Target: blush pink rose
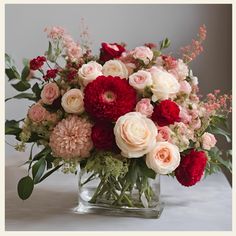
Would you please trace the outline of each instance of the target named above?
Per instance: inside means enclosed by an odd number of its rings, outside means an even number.
[[[150,99],[146,98],[144,98],[140,100],[137,104],[135,110],[148,117],[152,117],[151,116],[153,112],[153,106],[150,101]]]
[[[205,150],[209,150],[215,146],[217,141],[214,135],[210,133],[206,132],[202,135],[201,142],[202,142],[202,146]]]
[[[171,140],[171,131],[169,127],[167,126],[161,126],[163,127],[158,127],[158,132],[157,139],[156,137],[157,142],[161,142],[166,141],[170,142]]]
[[[58,98],[60,95],[60,93],[59,88],[56,83],[50,83],[46,84],[43,88],[43,89],[41,93],[41,97],[44,104],[48,104],[48,105],[52,104],[54,100]]]
[[[149,64],[149,63],[153,58],[153,54],[152,50],[149,50],[151,49],[145,46],[139,46],[141,47],[137,47],[133,50],[133,54],[132,52],[134,58],[137,59],[141,60],[145,63],[143,64]]]
[[[180,83],[180,88],[179,92],[181,92],[185,94],[190,94],[192,90],[191,86],[185,79],[184,81],[180,81],[179,85]]]
[[[37,103],[30,107],[30,108],[28,112],[28,116],[31,121],[36,122],[40,122],[45,120],[47,116],[48,112],[47,111],[41,104]]]

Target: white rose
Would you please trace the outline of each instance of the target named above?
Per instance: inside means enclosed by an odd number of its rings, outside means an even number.
[[[82,113],[84,110],[83,94],[82,94],[81,90],[77,89],[72,89],[68,91],[63,95],[61,102],[61,104],[64,109],[67,113],[71,113],[78,114]]]
[[[123,79],[128,79],[128,71],[124,63],[118,60],[108,60],[103,66],[103,70],[102,68],[103,75],[108,76],[118,76]]]
[[[86,86],[89,83],[94,80],[99,76],[102,75],[102,65],[101,65],[94,61],[91,61],[86,64],[83,64],[81,68],[80,68],[78,73],[80,77],[82,86]]]
[[[151,86],[152,94],[153,92],[152,101],[155,102],[158,100],[163,100],[171,98],[174,98],[179,91],[180,90],[180,86],[176,78],[171,74],[164,70],[160,68],[154,67],[153,66],[150,70],[150,71],[152,75],[153,85]]]
[[[152,84],[152,78],[151,73],[143,70],[139,70],[139,71],[129,76],[129,83],[131,86],[139,91],[143,91],[144,90],[146,86],[151,86]]]
[[[129,158],[134,158],[141,157],[145,154],[152,150],[156,143],[157,129],[153,121],[145,116],[138,112],[131,112],[122,116],[118,119],[114,128],[114,132],[116,140],[117,145],[122,151],[122,155]]]
[[[146,156],[146,163],[149,168],[153,169],[156,173],[161,174],[166,174],[170,173],[176,169],[179,166],[180,162],[180,155],[178,147],[168,142],[157,142],[155,146]]]
[[[153,53],[151,49],[145,46],[140,46],[142,47],[137,47],[133,50],[133,54],[132,52],[134,58],[137,59],[141,60],[145,63],[143,64],[149,64],[149,63],[153,58]]]

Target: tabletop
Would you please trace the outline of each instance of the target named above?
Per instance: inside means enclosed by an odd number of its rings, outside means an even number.
[[[194,186],[190,187],[181,186],[173,177],[161,176],[161,192],[162,200],[165,204],[161,217],[158,219],[149,219],[105,216],[89,214],[85,215],[81,215],[73,213],[73,209],[77,204],[77,176],[70,174],[64,174],[59,171],[35,187],[33,194],[28,200],[23,201],[18,198],[16,190],[18,180],[26,175],[26,167],[19,167],[18,164],[11,163],[6,165],[5,210],[5,230],[8,231],[105,231],[118,231],[122,230],[129,231],[184,231],[190,230],[196,231],[201,230],[228,231],[232,231],[232,190],[225,177],[222,173],[211,175]]]

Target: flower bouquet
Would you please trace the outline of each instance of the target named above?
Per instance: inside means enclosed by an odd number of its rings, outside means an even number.
[[[79,173],[79,203],[76,209],[78,213],[91,212],[99,212],[113,214],[121,214],[148,217],[159,217],[161,210],[159,175],[173,176],[183,186],[194,186],[203,177],[221,170],[222,165],[231,171],[230,151],[222,152],[215,146],[217,141],[215,135],[223,135],[230,143],[230,134],[225,130],[227,117],[231,110],[231,95],[220,95],[219,89],[209,94],[203,99],[198,93],[198,79],[193,74],[188,65],[203,49],[202,44],[206,37],[206,27],[201,25],[197,38],[188,46],[181,48],[182,56],[178,59],[163,52],[170,44],[170,40],[166,38],[157,45],[149,43],[131,50],[126,49],[125,43],[102,43],[99,56],[93,56],[86,31],[83,31],[81,44],[76,43],[62,27],[45,28],[49,41],[49,46],[44,55],[30,60],[24,60],[24,66],[20,74],[10,56],[6,54],[6,74],[11,85],[20,93],[9,99],[28,99],[33,102],[23,120],[6,120],[6,135],[14,135],[19,142],[14,146],[17,151],[25,151],[26,144],[32,143],[29,159],[24,163],[28,165],[28,174],[18,182],[18,196],[24,200],[29,198],[35,186],[59,169],[66,173]],[[42,148],[37,154],[33,155],[34,144]],[[223,160],[222,154],[228,158]]]

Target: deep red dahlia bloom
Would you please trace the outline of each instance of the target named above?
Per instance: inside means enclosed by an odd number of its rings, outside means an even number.
[[[38,56],[38,57],[31,60],[30,63],[30,69],[33,70],[37,70],[41,68],[46,60],[47,59],[43,56]]]
[[[95,148],[103,150],[112,150],[116,147],[115,136],[113,130],[114,126],[112,123],[106,122],[98,122],[93,125],[91,137]]]
[[[193,149],[191,149],[190,153],[182,157],[181,156],[181,161],[179,166],[178,167],[175,171],[175,175],[178,181],[183,185],[188,187],[189,186],[195,185],[198,181],[200,181],[205,169],[207,161],[207,157],[204,151],[196,151]]]
[[[129,85],[128,81],[119,77],[105,76],[100,76],[86,86],[84,90],[84,100],[85,110],[94,118],[100,120],[112,121],[116,121],[119,117],[133,110],[136,104],[136,92],[134,88]]]
[[[120,57],[121,55],[125,50],[125,48],[123,46],[116,43],[112,43],[110,44],[106,43],[102,43],[102,48],[100,50],[100,60],[103,62],[105,62],[112,59]]]
[[[170,100],[164,100],[162,101],[154,107],[154,111],[152,115],[152,120],[156,122],[157,122],[158,126],[166,126],[172,124],[174,124],[174,122],[179,122],[180,120],[179,114],[180,112],[179,106],[174,102]]]

